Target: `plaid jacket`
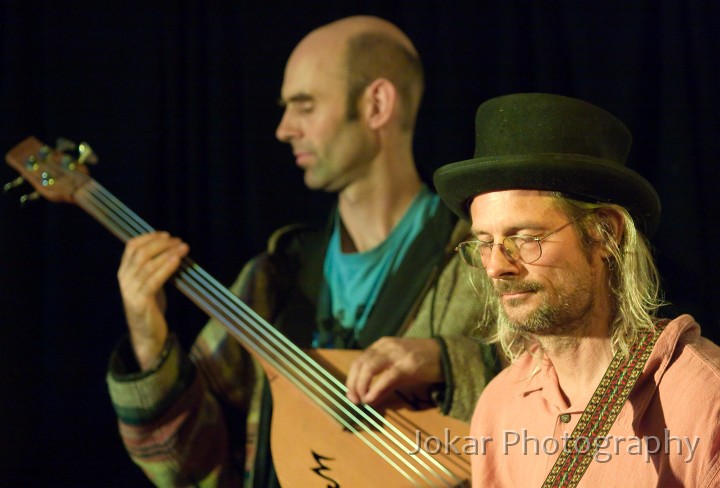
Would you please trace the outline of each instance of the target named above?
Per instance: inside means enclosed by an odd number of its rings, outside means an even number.
[[[161,356],[150,370],[139,374],[128,340],[123,340],[113,353],[107,377],[110,395],[117,415],[121,437],[130,456],[157,486],[263,486],[271,482],[268,437],[268,389],[263,388],[263,372],[246,351],[213,319],[200,332],[188,355],[182,351],[176,338],[171,335]],[[478,326],[477,291],[471,282],[472,270],[453,257],[453,248],[469,234],[467,224],[457,220],[442,206],[417,239],[395,276],[388,279],[362,333],[353,347],[365,347],[381,336],[436,337],[441,345],[445,383],[435,397],[441,412],[469,422],[480,392],[498,369],[493,349],[470,337]],[[308,346],[313,331],[327,329],[327,312],[323,305],[322,263],[330,231],[316,231],[296,226],[277,231],[270,240],[267,251],[249,262],[243,269],[231,289],[263,317],[301,346]]]

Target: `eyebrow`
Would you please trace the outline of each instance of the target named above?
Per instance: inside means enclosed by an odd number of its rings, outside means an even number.
[[[299,93],[292,96],[287,99],[283,99],[281,96],[277,101],[277,105],[284,109],[288,104],[293,103],[301,103],[315,100],[313,96],[307,93]]]
[[[528,233],[537,232],[543,233],[541,232],[547,231],[547,226],[542,225],[538,223],[525,223],[523,224],[517,225],[509,228],[505,230],[507,236],[513,235],[517,235],[519,230],[525,230],[530,232]],[[471,228],[471,232],[473,236],[484,235],[491,236],[491,233],[481,229]],[[527,235],[527,233],[523,235]]]

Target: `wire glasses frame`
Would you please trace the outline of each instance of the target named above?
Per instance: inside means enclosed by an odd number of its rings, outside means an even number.
[[[465,263],[472,267],[482,269],[486,268],[485,264],[491,256],[492,252],[492,248],[496,245],[500,246],[505,257],[513,262],[519,261],[527,264],[531,264],[539,260],[542,255],[542,248],[540,242],[554,234],[559,232],[583,216],[584,214],[576,217],[557,228],[541,236],[519,235],[514,235],[504,238],[501,243],[492,243],[475,239],[461,242],[455,249]]]

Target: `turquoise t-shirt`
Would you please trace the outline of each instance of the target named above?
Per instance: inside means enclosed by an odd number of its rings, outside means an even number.
[[[324,263],[324,277],[329,286],[332,317],[345,329],[354,329],[355,337],[363,329],[384,282],[388,276],[396,272],[410,246],[427,221],[434,215],[440,203],[440,198],[424,185],[400,221],[391,232],[386,240],[374,248],[364,252],[342,253],[340,243],[340,213],[336,213],[334,226]]]

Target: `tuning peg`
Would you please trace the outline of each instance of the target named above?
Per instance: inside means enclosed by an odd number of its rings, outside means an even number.
[[[30,155],[25,161],[25,166],[28,171],[35,171],[39,169],[39,164],[36,156],[32,155]]]
[[[62,137],[56,138],[56,149],[61,152],[73,151],[77,148],[77,144],[73,141]]]
[[[19,186],[25,181],[23,177],[22,176],[18,176],[18,177],[11,181],[7,183],[3,186],[3,192],[7,192]]]
[[[89,144],[85,142],[81,142],[78,148],[79,156],[77,161],[81,164],[97,164],[98,160],[97,156],[92,149]]]
[[[40,198],[40,194],[36,191],[33,192],[20,197],[20,201],[21,205],[25,205],[28,202],[36,200]]]
[[[46,162],[51,153],[51,150],[49,146],[45,145],[43,145],[43,146],[39,148],[38,153],[39,158],[42,163]],[[33,156],[31,156],[27,159],[29,159],[33,158]]]
[[[47,187],[55,184],[55,180],[52,175],[49,172],[43,171],[40,178],[42,186]]]

